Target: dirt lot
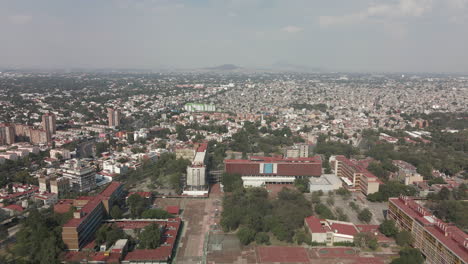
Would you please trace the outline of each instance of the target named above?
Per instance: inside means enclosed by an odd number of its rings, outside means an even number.
[[[221,202],[220,200],[221,194],[219,190],[219,186],[214,186],[210,194],[210,198],[205,199],[193,198],[162,198],[154,200],[157,207],[164,208],[169,205],[175,205],[180,207],[181,211],[181,217],[183,221],[183,228],[181,232],[180,238],[175,260],[174,263],[199,263],[203,262],[204,256],[204,247],[207,234],[210,228],[214,228],[219,225],[219,213],[221,209]]]

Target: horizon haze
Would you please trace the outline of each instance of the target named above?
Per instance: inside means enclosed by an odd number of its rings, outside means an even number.
[[[275,69],[282,65],[300,70],[323,69],[330,71],[371,72],[421,72],[468,73],[468,55],[466,51],[468,15],[468,0],[365,0],[347,1],[267,0],[106,0],[92,1],[46,0],[42,1],[22,0],[14,1],[0,0],[0,31],[2,35],[0,54],[0,68],[27,68],[48,69],[52,68],[121,69],[196,69],[231,64],[248,69]]]

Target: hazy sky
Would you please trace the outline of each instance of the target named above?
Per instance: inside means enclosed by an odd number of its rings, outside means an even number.
[[[468,0],[132,0],[0,0],[0,66],[41,67],[140,68],[157,69],[163,67],[193,68],[230,63],[246,67],[265,67],[281,61],[293,64],[304,65],[344,71],[397,71],[468,72]]]

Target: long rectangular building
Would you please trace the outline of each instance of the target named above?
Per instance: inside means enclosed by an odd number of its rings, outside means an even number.
[[[426,258],[426,263],[433,264],[464,264],[468,263],[468,235],[452,224],[445,223],[434,216],[415,200],[409,197],[401,196],[398,198],[390,198],[389,203],[388,218],[394,220],[400,230],[410,231],[414,240],[413,246],[420,249],[423,254]]]
[[[254,156],[247,160],[239,159],[224,160],[226,173],[235,174],[241,174],[245,187],[255,187],[262,186],[266,184],[283,183],[293,183],[296,178],[301,178],[320,177],[322,172],[322,162],[319,156],[312,157],[294,158],[272,157],[260,157]]]
[[[116,201],[118,199],[122,196],[123,190],[123,185],[118,182],[112,182],[99,194],[83,201],[84,204],[82,208],[75,212],[73,218],[63,225],[62,232],[62,238],[68,250],[79,250],[86,244],[91,241],[105,216]]]
[[[376,176],[363,167],[357,162],[353,160],[347,159],[345,156],[340,155],[336,156],[331,156],[331,163],[336,175],[342,179],[346,188],[352,191],[361,191],[365,195],[371,194],[377,192],[378,192],[380,184],[382,183]]]

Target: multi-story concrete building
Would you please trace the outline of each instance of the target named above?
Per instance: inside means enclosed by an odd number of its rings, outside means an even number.
[[[13,125],[3,123],[5,124],[0,124],[0,145],[10,145],[14,143],[15,143],[15,133]]]
[[[62,166],[62,171],[63,177],[68,178],[70,183],[70,186],[73,191],[80,192],[85,192],[93,190],[96,186],[96,169],[86,162],[78,159],[72,159],[74,160],[69,160],[65,162]]]
[[[365,195],[371,194],[377,192],[378,192],[380,184],[382,183],[378,178],[354,160],[350,160],[343,156],[339,155],[340,156],[331,156],[330,161],[331,165],[334,170],[335,174],[343,180],[345,187],[351,191],[361,191]]]
[[[304,178],[317,177],[321,176],[322,164],[321,158],[319,156],[304,158],[263,157],[252,156],[247,160],[225,160],[225,172],[233,174],[240,174],[242,177],[243,183],[245,187],[256,187],[263,186],[267,184],[292,184],[296,178]]]
[[[64,148],[59,148],[55,149],[51,149],[50,152],[50,157],[52,158],[56,158],[61,157],[63,159],[68,160],[66,159],[71,159],[71,154],[69,150]]]
[[[54,134],[56,133],[56,118],[55,114],[51,113],[47,113],[47,114],[42,115],[42,127],[48,134],[49,138]]]
[[[188,112],[212,112],[216,111],[216,106],[214,105],[209,104],[193,103],[187,103],[186,105],[185,103],[184,109]]]
[[[198,191],[207,189],[207,181],[206,166],[205,164],[207,156],[206,154],[207,148],[207,143],[202,143],[197,147],[196,152],[191,165],[187,167],[187,173],[186,190],[196,190]]]
[[[292,147],[287,149],[286,152],[286,157],[291,158],[301,158],[308,157],[309,155],[309,145],[305,144],[297,144],[299,145],[295,145]]]
[[[51,138],[47,131],[46,130],[38,129],[34,129],[30,128],[29,132],[30,138],[30,142],[33,144],[47,144],[49,141],[50,143]]]
[[[392,163],[398,168],[398,172],[396,174],[398,180],[402,181],[406,185],[410,185],[416,182],[420,182],[423,181],[423,177],[418,173],[416,167],[409,163],[401,160],[393,160]]]
[[[119,110],[117,109],[107,108],[108,112],[108,121],[109,127],[118,127],[120,124],[121,114]]]
[[[68,178],[62,177],[55,177],[50,180],[50,191],[51,193],[55,193],[59,195],[68,192],[70,189],[70,182]]]
[[[123,185],[118,182],[112,182],[107,188],[98,195],[90,198],[89,200],[84,201],[85,204],[82,208],[75,212],[73,218],[68,221],[62,228],[62,238],[69,251],[70,250],[79,250],[93,238],[95,233],[100,226],[105,216],[116,202],[122,195],[123,191]]]
[[[424,208],[421,203],[409,197],[401,196],[398,198],[390,198],[389,203],[388,218],[394,220],[400,230],[405,230],[411,232],[414,241],[413,246],[420,249],[423,254],[426,258],[426,263],[433,264],[464,264],[468,263],[468,235],[452,224],[446,223],[437,218]]]

